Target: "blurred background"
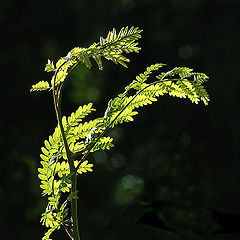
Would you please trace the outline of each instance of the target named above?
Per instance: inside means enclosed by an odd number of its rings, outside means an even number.
[[[43,71],[48,58],[56,62],[59,58],[67,55],[68,51],[77,46],[86,47],[99,40],[99,36],[105,37],[114,26],[119,31],[122,26],[137,26],[145,31],[139,45],[143,48],[139,54],[128,55],[131,61],[128,70],[105,60],[103,71],[99,71],[96,66],[90,71],[82,66],[75,71],[64,92],[63,113],[67,115],[81,105],[92,102],[97,111],[92,117],[103,116],[108,100],[123,90],[125,86],[148,66],[158,62],[168,64],[164,71],[177,66],[188,66],[199,72],[204,72],[210,77],[206,87],[210,94],[211,102],[206,108],[203,104],[193,105],[190,101],[164,96],[158,102],[140,110],[133,123],[121,125],[109,133],[115,140],[115,148],[107,152],[97,152],[88,160],[94,163],[94,172],[79,177],[79,211],[82,240],[101,239],[161,239],[168,240],[181,238],[186,239],[240,239],[240,234],[236,233],[237,218],[227,227],[221,227],[209,209],[214,209],[240,216],[239,202],[240,198],[240,158],[239,91],[240,87],[239,74],[239,45],[240,39],[239,16],[240,2],[236,0],[114,0],[93,1],[85,0],[32,1],[2,0],[0,4],[1,44],[0,59],[2,71],[1,82],[0,149],[1,153],[0,172],[1,179],[0,188],[0,239],[41,239],[45,229],[39,224],[40,216],[47,204],[42,196],[37,175],[37,169],[40,165],[39,153],[43,142],[53,131],[56,121],[50,92],[29,93],[31,86],[41,80],[49,80],[51,76]],[[67,239],[65,232],[61,231],[53,235],[53,239]]]

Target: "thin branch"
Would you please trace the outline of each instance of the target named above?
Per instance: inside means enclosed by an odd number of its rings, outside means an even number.
[[[59,70],[66,62],[66,61],[60,65],[56,71],[53,80],[53,93],[54,105],[56,113],[57,119],[60,129],[63,140],[63,143],[66,151],[67,157],[68,162],[70,167],[70,173],[74,172],[75,170],[74,164],[73,155],[69,148],[63,126],[62,121],[60,105],[61,101],[62,89],[61,87],[59,91],[56,91],[56,88],[55,83],[57,74]],[[73,239],[76,240],[80,240],[79,228],[78,223],[77,199],[72,199],[71,204],[71,208],[73,223]],[[77,177],[76,175],[72,175],[71,179],[72,183],[72,187],[71,192],[76,192],[77,188]]]
[[[63,142],[66,152],[68,161],[70,168],[71,171],[74,170],[74,164],[72,158],[72,153],[69,148],[64,130],[62,122],[61,111],[60,107],[61,99],[61,94],[62,90],[58,91],[56,89],[55,83],[57,74],[59,70],[66,62],[65,60],[59,67],[58,67],[54,75],[53,82],[53,93],[54,105],[57,118],[57,119],[60,129],[63,140]]]

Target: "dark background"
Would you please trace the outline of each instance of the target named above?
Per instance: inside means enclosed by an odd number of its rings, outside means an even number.
[[[0,144],[1,154],[0,177],[0,239],[40,239],[45,230],[39,224],[40,215],[44,210],[46,203],[41,193],[37,176],[40,148],[44,140],[53,132],[56,122],[50,93],[29,93],[31,85],[41,80],[47,80],[51,77],[43,71],[48,58],[55,62],[60,57],[66,56],[69,50],[77,46],[88,46],[114,27],[119,31],[122,26],[137,26],[144,30],[140,44],[143,50],[138,54],[129,55],[131,62],[127,70],[110,62],[104,61],[104,71],[100,72],[96,66],[90,71],[82,67],[73,74],[71,82],[67,85],[64,95],[63,113],[68,115],[79,106],[93,101],[99,117],[103,115],[108,100],[116,95],[138,74],[153,63],[160,62],[167,63],[169,69],[178,66],[188,66],[197,71],[206,73],[210,78],[206,87],[209,92],[211,99],[209,106],[193,105],[189,101],[165,96],[151,106],[139,110],[139,114],[134,122],[122,125],[111,132],[115,139],[115,148],[110,151],[97,153],[88,160],[94,162],[94,172],[79,177],[79,209],[82,240],[103,239],[175,239],[173,233],[163,230],[156,225],[162,213],[176,232],[176,236],[185,234],[192,240],[195,227],[207,233],[214,229],[214,222],[207,209],[212,208],[237,215],[240,214],[239,202],[240,198],[239,117],[239,45],[240,39],[239,16],[240,4],[238,0],[135,0],[93,1],[85,0],[62,1],[30,1],[2,0],[0,4],[1,42],[1,87]],[[234,227],[238,220],[230,222],[233,227],[229,234],[209,235],[211,239],[240,239],[240,234],[234,233]],[[153,221],[154,215],[142,217],[145,210],[137,204],[145,200],[158,217]],[[67,239],[63,231],[53,236],[54,239]]]

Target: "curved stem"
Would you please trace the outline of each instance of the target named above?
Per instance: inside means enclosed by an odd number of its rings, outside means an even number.
[[[59,66],[55,73],[53,80],[53,93],[54,105],[56,113],[57,119],[61,133],[63,139],[63,143],[66,151],[67,159],[69,164],[70,170],[70,174],[75,172],[74,162],[73,155],[69,148],[63,126],[62,122],[61,109],[61,105],[60,107],[61,102],[62,92],[62,87],[59,88],[61,89],[56,89],[55,82],[57,74],[59,70],[66,62],[65,62]],[[71,212],[73,223],[73,231],[72,235],[74,240],[80,240],[79,228],[78,223],[77,199],[72,199],[71,204]],[[72,185],[71,192],[73,193],[77,191],[77,176],[76,174],[72,174],[71,181],[72,181]]]

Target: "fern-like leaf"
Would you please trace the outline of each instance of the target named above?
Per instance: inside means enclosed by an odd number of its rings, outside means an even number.
[[[141,37],[140,33],[143,31],[137,28],[133,27],[130,28],[126,27],[121,29],[119,33],[117,34],[115,29],[109,32],[106,38],[100,37],[100,41],[99,44],[100,46],[98,52],[97,50],[97,54],[102,56],[108,60],[110,60],[117,64],[119,63],[125,67],[127,67],[126,62],[127,62],[131,61],[123,55],[123,52],[128,53],[134,52],[138,53],[141,48],[139,47],[138,46],[138,42],[135,42]],[[100,60],[99,57],[98,60]]]
[[[45,71],[50,72],[54,72],[51,81],[51,88],[47,82],[42,81],[35,85],[33,85],[30,91],[40,91],[49,89],[53,89],[53,85],[55,88],[64,82],[69,74],[75,67],[81,63],[90,68],[92,67],[91,58],[96,62],[100,70],[104,69],[103,68],[102,57],[108,60],[112,61],[116,64],[120,64],[125,67],[127,67],[127,64],[130,60],[122,54],[134,52],[138,53],[141,48],[138,45],[137,39],[141,38],[141,34],[142,30],[140,30],[136,27],[131,27],[130,29],[127,27],[123,27],[118,34],[115,29],[109,32],[106,38],[100,37],[100,42],[92,44],[89,48],[83,48],[77,47],[73,49],[68,53],[66,57],[62,57],[57,61],[55,67],[51,60],[48,60],[47,65],[46,63]]]
[[[32,89],[31,87],[30,92],[37,91],[49,90],[50,88],[50,86],[48,82],[46,81],[39,81],[41,82],[36,83],[38,84],[32,85]]]
[[[185,97],[189,98],[192,102],[198,104],[201,100],[206,106],[210,100],[210,99],[207,92],[204,88],[203,84],[207,81],[208,77],[207,75],[202,73],[192,72],[194,70],[184,67],[177,67],[172,70],[166,73],[162,73],[156,77],[160,80],[158,84],[163,93],[167,93],[171,96],[177,96],[175,97],[185,98]],[[180,77],[178,78],[170,78],[175,76],[177,76],[176,75]]]
[[[125,87],[125,92],[121,93],[115,98],[109,101],[108,106],[105,112],[104,117],[104,122],[112,127],[119,123],[133,121],[133,116],[137,114],[137,111],[134,111],[134,109],[150,104],[153,102],[157,101],[157,97],[167,94],[171,96],[182,98],[189,98],[192,102],[197,104],[202,100],[206,106],[209,100],[209,97],[207,93],[202,84],[206,81],[208,77],[204,74],[200,73],[194,73],[192,69],[184,67],[179,67],[165,73],[164,72],[156,76],[157,80],[151,83],[147,83],[149,76],[155,71],[159,70],[159,69],[166,64],[154,64],[147,68],[145,72],[138,75],[135,80]],[[135,91],[129,97],[129,93],[131,89]],[[177,78],[173,77],[177,76]]]
[[[44,70],[47,72],[51,72],[56,70],[52,61],[48,59],[48,63],[46,65]]]

